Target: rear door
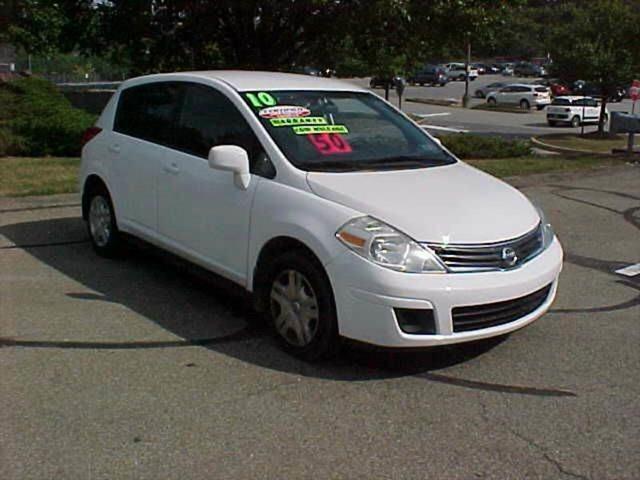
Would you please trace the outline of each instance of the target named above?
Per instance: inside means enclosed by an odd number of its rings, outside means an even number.
[[[180,85],[175,82],[157,82],[129,87],[120,93],[111,143],[108,147],[116,180],[112,187],[116,189],[114,195],[121,221],[132,229],[151,234],[157,230],[157,182],[162,159],[171,140],[173,125],[180,98]]]

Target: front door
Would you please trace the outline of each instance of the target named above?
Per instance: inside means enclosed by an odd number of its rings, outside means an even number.
[[[253,175],[247,190],[237,188],[233,178],[233,173],[209,168],[207,159],[210,148],[217,145],[237,145],[247,149],[251,159],[260,148],[257,138],[238,110],[224,94],[212,87],[193,83],[185,83],[181,109],[178,115],[174,135],[174,149],[164,156],[158,184],[158,209],[160,234],[219,273],[241,284],[246,280],[247,251],[252,200],[260,177]]]

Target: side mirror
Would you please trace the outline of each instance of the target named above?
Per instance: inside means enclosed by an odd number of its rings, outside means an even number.
[[[249,160],[246,150],[238,146],[232,145],[219,145],[211,148],[208,155],[208,161],[210,168],[220,170],[234,172],[234,183],[240,188],[246,190],[250,182]]]

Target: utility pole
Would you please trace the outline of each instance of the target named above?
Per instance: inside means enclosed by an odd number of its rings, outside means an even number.
[[[467,50],[467,56],[465,64],[465,73],[466,71],[465,80],[465,91],[463,99],[463,107],[467,109],[470,105],[469,86],[469,80],[470,82],[469,76],[471,60],[471,43],[469,34],[468,33]]]

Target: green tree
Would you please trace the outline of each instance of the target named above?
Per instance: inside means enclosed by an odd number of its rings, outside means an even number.
[[[589,2],[582,2],[578,5],[566,5],[557,13],[565,20],[553,30],[548,38],[548,47],[553,59],[553,73],[566,81],[571,82],[579,79],[596,84],[600,90],[603,98],[599,121],[598,132],[604,134],[605,112],[608,97],[615,88],[621,85],[627,86],[632,78],[640,73],[640,56],[638,48],[629,48],[629,42],[640,37],[640,12],[629,3],[623,0],[594,0]]]

